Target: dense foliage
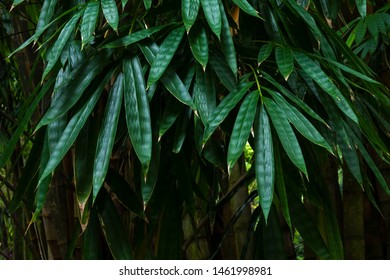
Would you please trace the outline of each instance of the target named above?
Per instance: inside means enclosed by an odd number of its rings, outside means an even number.
[[[163,259],[198,258],[243,258],[276,259],[297,258],[293,239],[303,238],[306,253],[312,251],[313,257],[325,259],[343,259],[345,234],[342,205],[348,190],[362,191],[376,212],[382,211],[378,194],[390,192],[382,171],[389,161],[389,90],[379,82],[386,68],[390,26],[389,6],[378,1],[230,0],[172,0],[30,1],[0,1],[1,21],[0,120],[1,230],[0,249],[4,258]],[[356,220],[364,218],[356,213]]]

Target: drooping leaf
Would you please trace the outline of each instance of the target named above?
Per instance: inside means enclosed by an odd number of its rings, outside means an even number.
[[[303,53],[299,52],[294,52],[294,58],[298,63],[301,67],[303,71],[317,83],[324,91],[330,95],[336,104],[342,111],[344,114],[357,123],[358,121],[357,117],[354,111],[349,103],[336,86],[331,80],[323,71],[319,65]]]
[[[287,47],[277,47],[275,50],[275,57],[278,68],[280,72],[286,81],[287,81],[294,68],[293,62],[293,58],[291,49]]]
[[[180,43],[185,32],[185,27],[180,27],[171,31],[171,32],[166,38],[160,47],[152,64],[151,63],[151,67],[147,83],[148,87],[157,82],[164,73],[171,61]]]
[[[236,53],[234,44],[231,31],[230,32],[230,27],[226,14],[224,7],[221,1],[218,1],[221,13],[221,47],[225,57],[227,63],[232,71],[234,75],[237,75],[237,64]]]
[[[85,8],[82,20],[80,27],[80,29],[82,44],[84,46],[88,44],[92,41],[93,38],[93,34],[95,30],[99,14],[100,2],[98,1],[91,1],[93,2],[88,2],[86,8]]]
[[[272,122],[281,142],[284,149],[291,160],[297,168],[301,171],[307,176],[307,170],[304,158],[300,146],[293,130],[286,116],[281,108],[272,100],[268,98],[263,97],[264,104],[270,116]]]
[[[362,16],[360,17],[365,17],[367,13],[367,1],[365,0],[355,0],[356,6],[358,10],[360,15]]]
[[[39,183],[43,181],[49,174],[51,174],[63,158],[75,141],[80,131],[83,127],[88,118],[95,106],[104,88],[108,81],[111,77],[113,71],[109,71],[102,81],[97,87],[89,99],[70,120],[64,131],[61,136],[47,163],[48,164],[43,165],[44,169],[40,176]]]
[[[161,80],[164,85],[167,89],[170,92],[180,101],[195,110],[195,105],[192,98],[188,92],[188,90],[181,80],[172,68],[169,65],[164,74],[162,75]],[[156,44],[151,44],[147,46],[145,45],[139,45],[149,64],[152,64],[155,59],[159,49]]]
[[[198,114],[201,119],[203,124],[206,125],[208,121],[210,115],[216,107],[216,96],[214,80],[212,75],[207,68],[205,72],[201,70],[198,65],[196,72],[196,80],[194,86],[194,99]]]
[[[233,128],[228,148],[227,162],[229,171],[231,170],[238,159],[241,155],[248,140],[249,136],[256,113],[257,103],[259,96],[258,90],[248,94],[241,105],[235,122]]]
[[[221,31],[222,25],[221,12],[219,7],[218,0],[200,0],[203,11],[206,19],[211,29],[218,38],[220,38]]]
[[[44,30],[50,21],[53,15],[58,1],[56,0],[45,0],[43,3],[39,16],[39,18],[36,27],[36,34],[40,33],[43,29]]]
[[[121,72],[117,77],[108,97],[105,111],[97,142],[96,153],[93,171],[93,200],[94,202],[100,189],[105,179],[109,164],[118,124],[119,116],[121,108],[123,92],[123,75]]]
[[[209,54],[208,42],[207,35],[206,31],[204,27],[200,25],[195,25],[191,30],[188,35],[188,39],[190,46],[192,52],[195,58],[202,66],[205,71],[208,62]]]
[[[259,16],[258,12],[254,9],[254,7],[249,4],[247,0],[233,0],[234,3],[242,10],[248,14],[253,16],[255,17],[259,17]]]
[[[333,151],[331,147],[328,143],[309,120],[293,106],[285,100],[283,98],[279,93],[272,91],[267,91],[272,95],[274,99],[282,109],[287,116],[288,119],[301,134],[313,143],[327,149],[329,153],[333,154]]]
[[[115,0],[101,0],[101,5],[103,12],[104,15],[109,25],[116,31],[117,31],[119,22],[119,15],[117,7],[116,2]]]
[[[198,15],[200,4],[200,0],[182,0],[181,2],[182,12],[182,16],[184,24],[188,33],[195,22]]]
[[[258,64],[260,67],[260,64],[264,62],[267,58],[268,59],[271,54],[272,51],[274,46],[272,44],[268,43],[266,44],[264,44],[260,49],[258,55]]]
[[[151,8],[152,2],[152,0],[143,0],[145,8],[146,10],[147,8],[147,10]]]
[[[95,77],[99,74],[101,70],[107,62],[108,57],[110,56],[110,52],[101,52],[94,56],[93,60],[86,61],[80,65],[70,73],[58,87],[53,90],[60,91],[59,96],[55,103],[53,103],[38,124],[36,129],[38,129],[42,126],[47,124],[65,114],[80,98],[86,89],[91,83]]]
[[[145,86],[144,77],[142,73],[142,67],[138,58],[139,57],[132,57],[123,59],[124,87],[126,118],[127,126],[130,138],[134,149],[142,165],[144,174],[146,176],[150,161],[152,152],[152,136],[149,104]]]
[[[152,35],[169,26],[169,24],[165,25],[162,25],[151,27],[150,28],[135,32],[108,43],[102,46],[102,48],[116,48],[124,46],[128,46],[135,43],[147,38]]]
[[[237,81],[235,76],[231,69],[227,64],[227,62],[216,52],[211,50],[210,55],[210,63],[222,84],[230,91],[232,91],[236,88],[237,84]]]
[[[253,84],[253,82],[244,82],[237,87],[237,89],[229,93],[214,110],[210,116],[206,127],[204,133],[203,139],[203,143],[205,143],[216,129],[220,125],[230,112],[236,105],[247,91]]]
[[[255,133],[255,169],[257,186],[260,205],[266,222],[272,205],[274,192],[275,172],[275,164],[273,148],[271,127],[268,115],[264,105],[262,105],[259,112]]]

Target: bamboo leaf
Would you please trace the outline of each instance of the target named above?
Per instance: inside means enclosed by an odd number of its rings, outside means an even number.
[[[36,27],[36,34],[38,33],[42,33],[40,32],[43,31],[50,21],[53,15],[58,1],[56,0],[45,0],[43,3],[42,7],[39,14],[39,18]]]
[[[185,28],[186,28],[187,32],[188,33],[195,22],[198,15],[200,4],[200,0],[183,0],[181,1],[182,5],[182,16]]]
[[[100,233],[98,213],[96,207],[91,209],[90,216],[87,227],[83,235],[83,244],[82,248],[83,252],[83,260],[96,260],[101,259],[101,246]]]
[[[80,64],[78,68],[74,69],[54,91],[59,91],[59,96],[55,103],[53,103],[38,124],[36,129],[51,122],[65,114],[80,98],[86,89],[91,83],[96,76],[100,73],[110,54],[109,52],[103,52],[98,54],[91,60]]]
[[[188,35],[188,39],[191,50],[196,60],[202,65],[203,69],[204,70],[205,70],[208,62],[209,54],[208,42],[207,35],[206,31],[204,27],[200,25],[195,25],[191,30]]]
[[[284,112],[289,120],[300,133],[314,144],[318,145],[327,149],[329,153],[333,154],[333,151],[331,147],[318,131],[305,116],[301,113],[293,106],[289,103],[278,93],[273,91],[267,90],[271,95]]]
[[[248,14],[259,18],[259,14],[258,13],[254,8],[254,7],[249,4],[247,0],[233,0],[234,3],[242,10]]]
[[[103,12],[104,15],[109,25],[116,31],[117,31],[119,22],[119,15],[117,7],[116,2],[115,0],[101,0],[101,4]]]
[[[181,41],[185,31],[185,27],[180,27],[173,30],[166,38],[160,47],[152,64],[151,63],[151,67],[147,83],[148,87],[157,82],[164,73],[171,61]]]
[[[82,46],[84,46],[88,44],[92,41],[93,38],[93,34],[95,30],[99,14],[100,2],[98,1],[91,1],[93,2],[88,2],[83,15],[82,21],[80,27],[81,38],[82,42]]]
[[[142,73],[142,67],[138,58],[139,57],[132,57],[123,59],[124,85],[126,119],[129,135],[134,149],[142,165],[144,175],[146,176],[148,170],[152,152],[152,136],[150,112],[148,98],[146,92],[143,74]]]
[[[230,29],[230,27],[225,11],[224,7],[221,1],[218,1],[221,13],[221,47],[225,57],[227,63],[234,74],[235,75],[237,75],[237,63],[235,47]]]
[[[294,52],[294,58],[298,63],[306,74],[316,82],[324,91],[330,95],[336,104],[342,111],[348,117],[355,122],[358,123],[357,117],[351,106],[336,86],[330,79],[323,71],[319,65],[304,54],[299,52]]]
[[[138,42],[142,40],[147,38],[152,35],[167,27],[169,24],[165,25],[162,25],[151,27],[150,28],[135,32],[128,35],[122,37],[112,42],[110,42],[102,46],[104,47],[101,48],[116,48],[130,45]]]
[[[244,82],[237,87],[237,89],[229,93],[214,110],[210,116],[206,127],[204,133],[203,139],[203,143],[205,143],[216,129],[220,125],[230,112],[236,105],[247,91],[254,83],[252,82]]]
[[[162,82],[169,92],[173,95],[180,101],[195,110],[195,105],[192,98],[188,92],[188,90],[181,80],[172,68],[169,65],[165,72],[161,78]],[[150,44],[149,46],[143,45],[139,45],[149,64],[152,64],[155,59],[159,49],[156,44]]]
[[[269,118],[264,106],[262,105],[259,113],[255,133],[255,170],[259,199],[265,220],[266,222],[272,205],[274,192],[275,172],[274,154],[273,150],[272,135]]]
[[[360,17],[365,17],[367,13],[367,1],[365,0],[355,0],[356,6],[358,10],[360,15],[362,16]]]
[[[228,148],[227,160],[229,172],[233,167],[236,162],[241,155],[248,140],[249,136],[256,113],[257,102],[259,97],[258,91],[253,91],[247,95],[240,107],[232,132]]]
[[[78,135],[88,118],[95,106],[106,84],[111,77],[113,71],[109,71],[102,81],[95,90],[90,98],[70,120],[64,131],[61,136],[46,165],[43,165],[44,169],[41,176],[40,175],[39,184],[50,174],[51,174],[63,158],[73,144]]]
[[[81,11],[80,11],[71,18],[64,27],[58,37],[53,47],[50,51],[48,55],[48,61],[45,69],[42,75],[42,81],[44,80],[47,75],[53,68],[61,54],[69,38],[74,31],[77,22],[81,16],[82,15]]]
[[[264,44],[260,49],[258,55],[258,66],[266,60],[268,59],[271,54],[272,51],[274,46],[272,45],[274,44],[266,43],[268,44]]]
[[[169,96],[167,102],[166,106],[165,106],[163,114],[160,121],[159,132],[159,139],[164,135],[166,131],[170,128],[177,119],[179,115],[183,108],[183,105],[176,99],[172,96]]]
[[[143,0],[144,4],[146,10],[150,9],[152,4],[152,0]]]
[[[194,86],[194,99],[198,114],[201,119],[203,124],[206,125],[208,121],[210,115],[216,107],[216,94],[213,76],[208,69],[204,72],[197,66],[196,73],[196,80]]]
[[[211,29],[218,38],[220,38],[221,31],[222,25],[221,12],[219,7],[218,0],[200,0],[205,17]]]
[[[287,81],[294,68],[292,52],[290,48],[286,47],[277,47],[275,51],[275,55],[276,63],[280,72],[286,81]]]
[[[222,84],[230,91],[232,91],[236,88],[237,84],[237,81],[235,76],[232,71],[227,64],[227,63],[219,54],[214,51],[210,51],[210,63]]]
[[[268,98],[263,97],[264,104],[269,114],[275,129],[278,135],[283,147],[291,161],[293,162],[295,166],[307,176],[307,170],[304,158],[299,144],[297,139],[283,110],[272,100]]]
[[[94,162],[93,175],[93,200],[94,202],[100,189],[103,184],[108,169],[111,156],[111,152],[113,147],[121,108],[123,92],[123,74],[119,74],[109,94],[101,128],[99,133],[96,150],[96,154]]]

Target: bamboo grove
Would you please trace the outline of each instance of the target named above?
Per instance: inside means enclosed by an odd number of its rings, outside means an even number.
[[[297,259],[389,258],[390,241],[386,236],[390,232],[389,168],[390,94],[386,84],[389,78],[388,50],[390,23],[389,6],[386,1],[276,0],[103,0],[39,1],[0,1],[1,21],[0,172],[0,252],[3,259]]]

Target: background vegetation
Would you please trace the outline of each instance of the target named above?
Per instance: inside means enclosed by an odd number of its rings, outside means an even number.
[[[387,259],[390,255],[389,143],[390,117],[388,46],[390,26],[389,4],[385,1],[281,0],[132,0],[8,1],[0,1],[0,115],[0,258],[8,259]]]

